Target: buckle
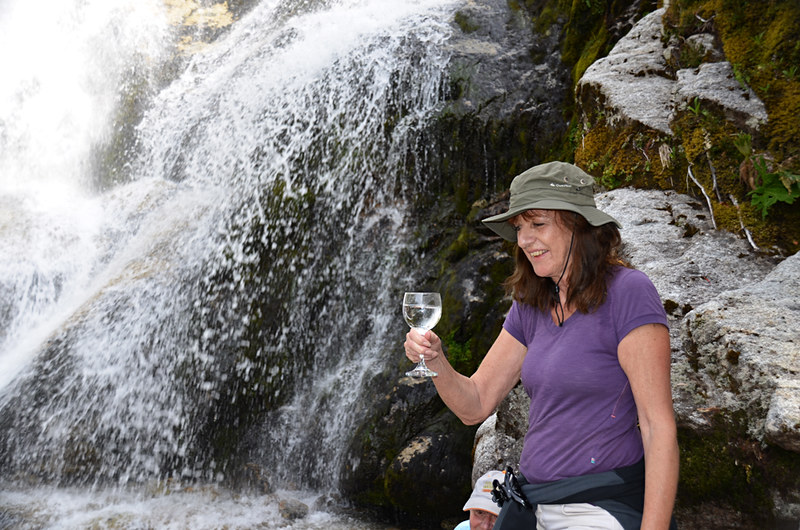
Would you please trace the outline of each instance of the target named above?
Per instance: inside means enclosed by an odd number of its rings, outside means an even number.
[[[493,482],[492,499],[497,505],[502,508],[503,504],[512,500],[520,504],[526,508],[532,508],[532,505],[526,499],[519,483],[510,465],[506,470],[503,485],[496,478]]]

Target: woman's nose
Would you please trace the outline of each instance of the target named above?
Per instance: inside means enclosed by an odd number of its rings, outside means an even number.
[[[531,230],[524,228],[520,228],[517,233],[517,242],[519,246],[523,246],[531,243],[535,239],[534,235]]]

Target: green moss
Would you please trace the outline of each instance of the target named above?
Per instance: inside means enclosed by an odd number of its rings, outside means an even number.
[[[550,27],[558,22],[559,18],[563,16],[563,12],[559,9],[556,1],[551,1],[543,4],[537,16],[534,21],[535,29],[538,33],[545,33],[549,31]]]
[[[468,34],[477,31],[479,27],[468,15],[461,11],[457,11],[454,17],[455,22],[459,27],[463,33]]]
[[[576,143],[574,162],[594,175],[600,184],[609,189],[625,186],[674,190],[696,196],[705,204],[709,195],[717,228],[744,235],[742,225],[749,231],[759,248],[768,252],[794,253],[800,246],[800,210],[791,204],[777,203],[770,207],[769,216],[763,220],[748,194],[752,189],[740,175],[741,167],[747,157],[741,150],[746,147],[749,152],[768,152],[769,140],[762,137],[752,138],[747,146],[742,143],[743,132],[732,122],[727,120],[721,110],[708,103],[697,102],[677,114],[673,122],[674,137],[669,137],[636,124],[610,126],[602,112],[586,117],[587,129]],[[797,173],[800,159],[799,155],[784,162],[783,168]],[[687,178],[690,169],[694,179]],[[768,154],[776,159],[778,154]],[[661,159],[666,152],[670,156]]]
[[[575,163],[596,177],[599,183],[608,189],[612,189],[625,185],[640,187],[655,187],[659,177],[671,176],[671,168],[664,165],[658,150],[667,140],[657,133],[645,127],[635,124],[619,127],[609,126],[602,117],[598,124],[586,133],[575,152]]]
[[[770,527],[774,522],[772,514],[774,508],[773,493],[786,495],[800,487],[800,455],[777,447],[758,443],[747,433],[747,423],[744,413],[729,414],[718,412],[710,419],[711,428],[708,433],[685,429],[679,430],[679,445],[681,449],[681,465],[677,507],[683,510],[709,502],[726,504],[762,527]]]
[[[475,239],[475,234],[464,226],[457,237],[444,252],[443,258],[444,262],[454,263],[465,257],[470,247],[471,242]]]
[[[442,338],[449,361],[458,372],[465,374],[472,374],[477,368],[479,359],[474,358],[472,347],[473,341],[471,337],[464,342],[460,342],[455,339],[455,330],[452,330],[447,336]]]
[[[778,159],[783,160],[798,156],[798,140],[800,136],[800,82],[796,78],[791,80],[779,79],[775,82],[772,93],[766,100],[767,107],[770,118],[767,128],[768,141],[766,146],[771,152],[775,153]]]
[[[742,84],[754,90],[764,103],[770,118],[763,132],[767,147],[778,162],[797,154],[800,147],[800,77],[797,72],[800,61],[800,46],[795,35],[800,23],[800,4],[788,0],[769,2],[744,3],[733,0],[681,0],[672,3],[665,19],[669,33],[684,37],[703,31],[717,32],[727,59],[734,67],[737,79]],[[684,61],[683,67],[693,66]]]
[[[585,43],[581,54],[578,58],[573,69],[573,80],[576,84],[583,75],[587,68],[599,58],[606,54],[609,37],[605,24],[598,26]]]

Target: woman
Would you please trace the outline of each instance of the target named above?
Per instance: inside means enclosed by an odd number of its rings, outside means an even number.
[[[431,369],[439,373],[434,382],[443,401],[466,424],[478,424],[486,419],[520,379],[531,399],[529,423],[519,466],[525,495],[533,508],[528,510],[508,501],[501,512],[495,528],[669,528],[677,485],[679,459],[670,383],[670,345],[666,316],[656,289],[645,274],[630,267],[618,254],[621,243],[617,221],[596,208],[590,176],[572,164],[553,162],[536,166],[517,176],[511,184],[509,211],[482,221],[503,238],[516,242],[515,271],[505,284],[514,299],[501,331],[477,371],[470,378],[456,372],[446,360],[439,337],[430,330],[423,335],[411,329],[405,343],[407,358],[417,363],[422,355]]]

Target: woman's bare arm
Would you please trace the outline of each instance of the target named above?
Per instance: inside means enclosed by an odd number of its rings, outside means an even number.
[[[670,356],[669,333],[665,326],[657,324],[648,324],[632,330],[620,343],[618,349],[618,359],[630,382],[637,408],[645,455],[645,497],[642,529],[668,529],[676,495],[679,469],[679,455],[670,380]]]
[[[441,341],[433,331],[426,332],[424,336],[412,329],[407,335],[405,345],[407,357],[414,362],[418,362],[420,354],[424,355],[428,367],[437,372],[439,376],[432,378],[440,396],[448,407],[466,424],[470,425],[480,423],[493,413],[499,403],[519,381],[522,363],[528,349],[503,328],[477,370],[471,377],[467,377],[454,370],[443,353]]]

